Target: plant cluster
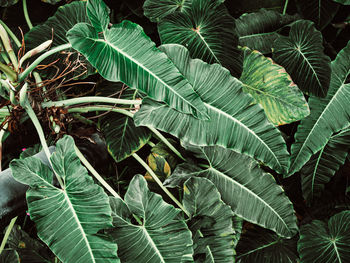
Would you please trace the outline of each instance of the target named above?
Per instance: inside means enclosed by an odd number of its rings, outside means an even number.
[[[0,225],[8,225],[1,237],[0,262],[260,262],[336,262],[343,263],[350,262],[350,207],[349,203],[350,139],[350,81],[349,0],[270,1],[172,0],[118,1],[106,4],[101,0],[75,1],[42,1],[54,5],[55,13],[46,20],[32,23],[26,0],[21,1],[27,26],[12,29],[5,17],[21,4],[16,0],[0,1],[4,21],[0,20],[0,108],[3,167],[10,166],[0,174]],[[21,205],[25,194],[27,206]]]

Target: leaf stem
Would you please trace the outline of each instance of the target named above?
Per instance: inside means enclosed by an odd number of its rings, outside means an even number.
[[[284,8],[283,9],[283,13],[281,14],[285,15],[286,13],[287,8],[289,0],[285,0]]]
[[[53,167],[50,158],[51,155],[47,144],[43,130],[39,121],[35,113],[27,100],[24,107],[27,113],[35,127],[37,132],[42,146],[46,156],[52,168],[53,169]],[[64,189],[64,184],[62,180],[58,174],[53,170],[56,177],[62,189]]]
[[[14,71],[8,66],[0,62],[0,70],[5,73],[8,78],[9,79],[13,82],[15,82],[17,79],[17,73]]]
[[[23,0],[23,10],[26,22],[30,30],[31,29],[33,28],[33,26],[30,20],[27,7],[27,4],[26,0]]]
[[[133,116],[133,114],[127,110],[115,108],[111,106],[107,105],[98,105],[96,106],[77,107],[67,109],[69,110],[67,111],[71,113],[77,112],[81,113],[85,113],[93,111],[109,111],[123,114],[132,118]]]
[[[106,181],[105,181],[88,161],[85,157],[75,145],[74,144],[74,148],[77,155],[81,161],[91,173],[101,184],[102,185],[115,197],[121,199],[122,199]]]
[[[189,213],[183,206],[172,194],[166,187],[164,187],[162,183],[158,177],[154,172],[147,164],[147,163],[143,161],[143,159],[139,157],[136,153],[133,153],[132,155],[147,171],[151,176],[153,179],[159,186],[178,206],[189,218],[191,215]]]
[[[20,82],[24,80],[42,61],[51,55],[59,52],[66,49],[71,48],[71,44],[67,43],[56,47],[46,52],[40,56],[23,72],[18,76],[18,82]]]
[[[131,105],[140,104],[143,102],[140,100],[129,100],[112,98],[106,97],[95,96],[91,96],[89,97],[83,97],[68,99],[67,100],[55,101],[46,102],[42,103],[42,106],[46,108],[47,107],[59,107],[68,106],[85,103],[108,103],[112,104]]]
[[[10,234],[15,223],[17,219],[17,217],[14,217],[10,222],[10,223],[5,233],[4,237],[0,246],[0,256],[1,254],[4,249]]]

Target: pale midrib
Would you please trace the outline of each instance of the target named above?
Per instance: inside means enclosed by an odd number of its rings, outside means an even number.
[[[252,195],[256,197],[256,199],[260,200],[261,202],[262,203],[266,205],[270,210],[271,211],[276,215],[286,228],[286,229],[290,230],[289,229],[288,225],[284,222],[283,218],[276,212],[274,208],[271,207],[268,203],[255,193],[253,192],[248,188],[242,184],[240,184],[233,179],[215,168],[211,166],[211,167],[207,169],[210,169],[217,173],[225,178],[227,178],[233,182],[235,184],[239,186],[239,187],[244,189]]]
[[[141,226],[137,226],[140,228],[141,228],[147,239],[151,245],[152,247],[155,251],[162,263],[166,263],[163,258],[162,254],[161,254],[153,240],[146,230],[145,227]]]
[[[69,196],[68,198],[67,194],[65,190],[62,190],[62,192],[64,195],[64,197],[67,202],[69,206],[69,208],[72,212],[74,218],[82,235],[83,239],[86,244],[86,246],[91,257],[93,263],[96,263],[93,253],[86,235],[84,230],[75,211],[73,206],[70,201]]]
[[[189,102],[180,94],[155,74],[142,64],[140,63],[132,57],[115,46],[107,40],[105,39],[97,39],[89,38],[92,40],[97,42],[101,42],[109,45],[119,53],[121,54],[147,72],[161,83],[179,97],[184,101],[189,104],[193,107],[196,108],[196,107]],[[190,85],[189,82],[188,85]]]
[[[336,241],[332,242],[334,247],[335,253],[336,251],[337,258],[339,261],[339,263],[342,263],[338,250],[335,242]]]
[[[277,157],[267,144],[258,136],[257,137],[256,133],[249,128],[244,124],[237,119],[233,117],[225,112],[217,108],[212,106],[209,104],[204,102],[205,106],[213,110],[219,114],[223,115],[237,123],[250,133],[261,142],[264,146],[272,155],[278,164],[281,169],[282,167]]]
[[[251,35],[240,36],[239,39],[252,38],[260,36],[271,35],[272,35],[276,34],[275,30],[274,32],[262,33],[251,34]]]
[[[277,240],[271,243],[257,248],[247,252],[236,257],[238,258],[235,259],[238,259],[245,256],[256,252],[257,251],[261,250],[276,244],[280,241]]]
[[[249,89],[256,91],[256,93],[260,93],[267,97],[270,97],[275,100],[278,101],[282,102],[283,104],[287,104],[293,106],[297,106],[293,104],[288,101],[284,100],[280,97],[275,96],[272,94],[253,87],[253,86],[246,84],[241,80],[243,84],[243,86],[247,87]],[[288,88],[290,87],[289,85]]]
[[[333,100],[335,100],[337,96],[337,95],[342,89],[346,85],[342,84],[332,98],[327,105],[318,118],[316,122],[310,131],[298,153],[291,167],[295,166],[295,163],[297,163],[298,159],[311,135],[316,127],[317,127],[318,123],[322,118],[325,113],[332,104]]]
[[[317,171],[318,169],[319,163],[322,157],[323,152],[327,144],[322,148],[319,155],[316,163],[314,169],[312,176],[311,187],[311,197],[313,200],[314,192],[314,187],[316,176]],[[327,143],[330,141],[328,139],[328,142]]]
[[[318,85],[322,88],[322,84],[321,84],[316,72],[315,71],[313,67],[310,63],[309,61],[301,51],[299,48],[295,49],[300,53],[311,69],[317,81]]]
[[[208,49],[212,55],[215,59],[217,63],[221,65],[221,62],[220,61],[216,56],[208,44],[199,31],[200,30],[193,30],[200,38],[204,43],[205,45]]]

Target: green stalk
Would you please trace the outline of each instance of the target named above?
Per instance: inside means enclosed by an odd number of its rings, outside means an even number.
[[[123,114],[132,118],[133,116],[134,115],[130,112],[126,110],[122,109],[114,108],[110,106],[105,105],[105,106],[100,105],[98,106],[90,106],[73,108],[69,108],[68,111],[68,112],[73,113],[85,113],[93,111],[109,111]]]
[[[286,13],[287,8],[289,0],[285,0],[285,2],[283,12],[282,14],[285,15]]]
[[[17,46],[17,47],[21,47],[21,43],[15,35],[5,23],[1,20],[0,19],[0,24],[4,27],[9,36],[10,36]]]
[[[0,43],[0,52],[1,56],[7,65],[8,64],[10,63],[10,62],[6,54],[6,52],[4,52],[4,48],[1,42]]]
[[[101,184],[103,186],[115,197],[121,199],[121,198],[114,190],[98,173],[88,161],[76,146],[74,144],[74,148],[77,155],[81,161],[85,166],[91,173]]]
[[[68,106],[85,103],[108,103],[112,104],[133,105],[138,105],[142,103],[142,101],[140,100],[132,100],[118,99],[106,97],[93,96],[91,97],[82,97],[70,99],[59,101],[53,101],[41,103],[44,108],[47,107],[59,107]]]
[[[27,100],[24,107],[27,113],[30,118],[36,129],[42,146],[46,156],[51,166],[52,167],[53,167],[50,158],[51,155],[47,144],[43,130],[39,121],[36,115],[28,101],[29,100]],[[54,171],[54,173],[62,189],[64,189],[64,184],[62,180],[58,174]]]
[[[159,186],[177,205],[188,217],[192,217],[191,216],[189,213],[183,206],[171,193],[166,187],[164,187],[162,183],[158,177],[153,171],[147,164],[147,163],[143,161],[143,159],[139,157],[136,153],[133,153],[132,155],[147,171],[151,176],[153,179]]]
[[[26,0],[23,0],[23,10],[25,18],[26,21],[29,28],[30,29],[34,28],[33,27],[33,26],[30,20],[28,12]]]
[[[18,61],[16,56],[11,46],[11,42],[6,30],[1,24],[0,26],[0,37],[2,41],[2,43],[12,63],[14,68],[17,69],[18,67]]]
[[[14,218],[13,217],[5,233],[4,237],[0,246],[0,256],[2,252],[3,251],[8,239],[14,225],[16,221],[17,217]]]
[[[8,78],[9,79],[13,82],[15,82],[17,79],[17,73],[11,69],[11,68],[4,64],[0,62],[0,70],[5,73]]]
[[[23,72],[18,76],[18,82],[22,82],[42,61],[51,55],[59,52],[66,49],[71,48],[71,44],[67,43],[56,47],[46,52],[40,56]]]

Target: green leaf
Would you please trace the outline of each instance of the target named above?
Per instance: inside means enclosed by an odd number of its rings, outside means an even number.
[[[62,0],[41,0],[42,2],[54,5],[60,2]]]
[[[191,233],[188,229],[184,220],[179,216],[180,210],[175,208],[163,201],[160,195],[153,193],[148,190],[146,180],[140,175],[136,175],[131,181],[125,196],[125,202],[119,199],[113,198],[110,199],[113,213],[113,223],[115,227],[113,230],[109,230],[110,234],[118,244],[119,249],[118,254],[123,262],[159,262],[166,263],[187,261],[192,259],[193,250],[192,245]],[[134,220],[133,215],[142,220],[142,225],[133,223]]]
[[[282,263],[286,262],[291,263],[298,263],[299,259],[297,249],[297,236],[291,239],[284,239],[269,231],[261,228],[256,228],[247,230],[247,232],[243,234],[238,244],[237,249],[237,254],[236,259],[238,263]]]
[[[43,43],[45,41],[53,39],[52,48],[60,45],[69,43],[66,34],[75,24],[82,22],[90,23],[90,22],[86,13],[86,2],[78,1],[59,7],[55,14],[42,24],[36,26],[27,33],[25,35],[26,50],[32,49]],[[80,78],[86,77],[91,74],[95,73],[94,68],[77,52],[73,49],[68,49],[66,52],[56,53],[52,55],[41,63],[43,65],[51,63],[56,60],[59,59],[54,66],[58,66],[61,73],[68,65],[67,59],[73,64],[70,66],[75,68],[71,74],[75,77],[82,75]],[[40,71],[41,76],[53,77],[57,77],[57,68],[53,67],[48,68]],[[68,51],[71,56],[68,57]]]
[[[132,153],[136,152],[144,146],[148,142],[151,137],[151,133],[149,129],[142,127],[136,127],[134,124],[133,118],[120,114],[112,112],[99,118],[99,127],[104,136],[109,152],[114,159],[119,162],[129,157]],[[118,98],[125,99],[135,99],[139,97],[137,90],[126,88],[124,84],[120,82],[108,82],[106,81],[97,87],[98,91],[97,95],[104,96],[110,96],[114,94],[118,94]]]
[[[328,183],[334,175],[345,162],[349,152],[350,148],[350,126],[340,132],[331,136],[328,140],[326,145],[322,147],[320,151],[313,155],[311,158],[304,166],[301,170],[301,181],[303,193],[304,198],[310,203],[312,202],[315,197],[320,197],[326,183]]]
[[[0,255],[0,263],[19,263],[21,262],[18,254],[16,251],[17,250],[8,249],[4,249]]]
[[[278,65],[268,58],[263,56],[260,52],[244,48],[244,56],[243,71],[240,79],[242,82],[244,91],[251,94],[257,103],[258,103],[263,107],[268,118],[274,125],[281,125],[297,121],[304,118],[310,114],[309,108],[303,94],[293,82],[284,68]]]
[[[343,5],[350,5],[350,0],[333,0],[333,1]]]
[[[88,2],[86,8],[87,14],[92,25],[93,25],[97,32],[104,32],[107,30],[109,22],[109,16],[110,10],[106,4],[101,0],[88,0]]]
[[[281,36],[274,42],[273,58],[278,64],[282,65],[291,76],[294,81],[299,87],[303,91],[309,94],[321,97],[325,97],[329,86],[331,73],[330,58],[323,53],[323,41],[321,33],[315,29],[313,24],[311,21],[299,20],[292,24],[288,37]]]
[[[12,230],[8,239],[8,243],[7,243],[9,247],[16,250],[20,257],[22,262],[33,262],[48,263],[52,263],[53,255],[49,250],[43,243],[38,240],[31,237],[17,225],[14,225]],[[7,262],[12,262],[11,260]]]
[[[218,64],[210,65],[197,59],[190,59],[188,51],[184,47],[177,45],[164,45],[162,48],[193,86],[195,90],[201,97],[206,107],[211,121],[201,121],[190,116],[182,114],[170,108],[165,105],[148,100],[144,100],[140,110],[134,115],[135,125],[151,126],[176,136],[186,142],[197,145],[218,145],[232,149],[238,152],[246,154],[264,162],[267,165],[282,174],[289,167],[288,154],[285,143],[280,133],[268,120],[262,108],[258,105],[253,105],[253,99],[249,94],[245,94],[242,89],[242,83],[238,80],[232,77],[229,72]]]
[[[327,223],[319,220],[315,220],[308,224],[301,226],[300,233],[300,238],[298,242],[298,250],[301,262],[306,263],[312,262],[323,263],[329,262],[336,263],[343,263],[350,262],[350,211],[347,210],[332,216]]]
[[[176,12],[183,12],[191,7],[191,0],[146,0],[144,3],[143,7],[144,11],[144,15],[149,18],[152,22],[157,22],[164,18],[165,17]]]
[[[0,6],[3,7],[8,7],[14,5],[19,1],[17,0],[0,0]]]
[[[230,16],[224,5],[217,6],[216,0],[192,0],[192,6],[187,12],[177,12],[166,17],[159,21],[158,25],[158,29],[162,44],[169,44],[171,43],[183,45],[187,47],[192,58],[199,58],[209,63],[217,63],[229,69],[234,76],[239,76],[241,72],[242,62],[240,52],[237,48],[237,37],[235,33],[235,23],[233,17]]]
[[[276,184],[274,178],[269,174],[264,172],[258,165],[256,161],[249,157],[221,147],[217,146],[196,147],[185,145],[188,150],[194,151],[194,155],[198,158],[206,160],[209,164],[209,168],[200,168],[194,164],[186,163],[179,165],[172,175],[168,178],[164,184],[170,187],[178,186],[182,182],[191,177],[204,177],[212,181],[220,193],[223,201],[230,206],[234,213],[246,220],[253,223],[272,230],[281,236],[289,238],[295,235],[297,231],[296,219],[292,205],[280,186]]]
[[[150,97],[156,100],[163,101],[172,107],[182,112],[192,114],[197,117],[206,119],[207,117],[204,106],[197,94],[193,90],[193,88],[166,56],[166,55],[157,49],[152,41],[146,36],[141,27],[128,21],[124,21],[121,23],[104,32],[104,38],[100,39],[95,29],[91,26],[85,23],[80,23],[76,25],[68,32],[67,36],[73,47],[84,55],[87,59],[99,72],[106,79],[112,81],[121,81],[130,87],[138,89],[144,92]]]
[[[111,208],[110,207],[108,197],[100,186],[94,184],[93,180],[88,174],[86,169],[80,164],[80,160],[75,153],[73,137],[66,136],[57,142],[56,151],[50,158],[54,169],[61,178],[64,183],[63,188],[59,188],[53,185],[53,174],[49,167],[44,165],[37,159],[33,157],[12,161],[10,166],[15,179],[24,184],[28,184],[30,187],[26,194],[28,206],[28,211],[32,220],[36,223],[36,227],[38,231],[38,235],[63,262],[119,262],[117,255],[117,246],[106,238],[105,234],[97,234],[98,231],[112,226]]]
[[[270,10],[261,9],[257,12],[241,15],[236,21],[236,30],[239,37],[239,42],[240,46],[247,46],[252,49],[257,50],[264,54],[272,52],[273,43],[279,36],[278,31],[285,25],[297,19],[293,16],[287,15],[283,15],[278,12]]]
[[[231,209],[221,199],[220,194],[213,183],[209,180],[205,178],[201,178],[193,177],[186,181],[184,185],[184,191],[183,204],[186,210],[192,215],[188,223],[189,227],[192,232],[192,236],[194,245],[194,256],[195,260],[199,258],[202,260],[197,262],[203,262],[205,257],[207,261],[212,257],[215,263],[221,262],[225,263],[234,262],[234,257],[235,253],[234,249],[235,231],[233,227],[232,220],[234,215]]]
[[[331,21],[333,19],[339,8],[339,4],[336,3],[332,0],[310,0],[306,1],[302,0],[296,0],[296,3],[299,13],[303,15],[304,18],[312,21],[316,23],[317,28],[321,30],[327,26]]]
[[[295,135],[295,142],[291,148],[291,155],[292,163],[289,172],[289,176],[300,170],[305,163],[310,159],[312,155],[316,153],[326,145],[330,137],[335,133],[348,126],[350,121],[350,106],[349,102],[350,94],[350,84],[345,84],[350,74],[350,64],[348,63],[350,60],[350,41],[345,48],[339,52],[336,58],[332,63],[332,76],[329,90],[326,98],[310,97],[308,102],[311,110],[311,114],[301,122]]]

